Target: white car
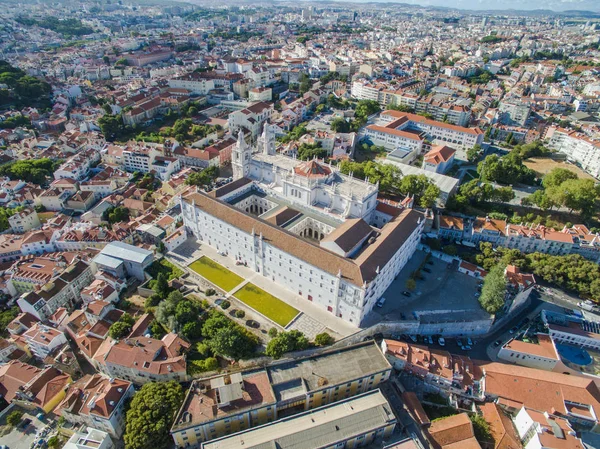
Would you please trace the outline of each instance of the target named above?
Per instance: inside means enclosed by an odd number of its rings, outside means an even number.
[[[445,339],[442,337],[440,337],[438,341],[439,345],[441,346],[445,346]]]
[[[384,306],[386,299],[385,297],[381,297],[376,303],[377,307],[382,308]]]

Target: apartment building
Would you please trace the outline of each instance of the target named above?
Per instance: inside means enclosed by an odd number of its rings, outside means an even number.
[[[551,448],[580,449],[585,447],[581,440],[577,436],[575,431],[567,419],[562,418],[550,412],[546,411],[541,412],[527,407],[522,407],[513,419],[514,424],[524,449]]]
[[[241,110],[232,112],[228,118],[228,123],[230,132],[235,135],[242,131],[246,134],[250,135],[252,140],[254,140],[258,137],[262,130],[263,124],[269,121],[274,111],[273,105],[265,102],[257,102]]]
[[[437,237],[461,242],[468,245],[476,244],[483,241],[510,248],[514,248],[526,253],[539,252],[555,255],[578,254],[588,259],[596,262],[600,260],[600,235],[590,232],[586,226],[578,224],[558,230],[541,225],[511,224],[503,220],[493,219],[486,217],[467,218],[439,215],[436,218]]]
[[[567,159],[578,164],[588,173],[596,178],[600,178],[600,141],[590,139],[589,137],[581,133],[571,130],[553,127],[549,129],[546,135],[548,142],[548,147],[567,155]]]
[[[26,208],[21,211],[16,213],[8,218],[8,222],[11,229],[14,233],[21,234],[41,227],[41,223],[38,216],[37,212],[32,208]]]
[[[283,417],[335,403],[375,389],[390,377],[391,367],[374,342],[367,342],[291,361],[277,362],[262,369],[198,380],[193,382],[171,429],[171,434],[177,447],[199,447],[201,443],[233,433],[259,426]]]
[[[482,390],[484,373],[466,356],[455,355],[443,350],[431,349],[425,346],[411,344],[406,342],[384,339],[382,343],[382,350],[390,363],[398,370],[410,373],[420,378],[430,387],[447,396],[451,394],[458,395],[465,398],[482,398],[483,394]]]
[[[498,119],[500,123],[507,125],[514,126],[525,127],[530,114],[531,109],[528,104],[515,101],[503,101],[499,103],[498,112]]]
[[[189,348],[190,344],[186,342],[173,333],[168,333],[161,340],[149,337],[139,336],[116,341],[106,338],[94,355],[91,361],[95,368],[108,376],[127,380],[138,385],[153,381],[172,381],[182,382],[187,380],[186,363],[183,353]]]
[[[598,413],[600,413],[600,390],[592,378],[564,374],[509,364],[490,362],[477,362],[481,369],[485,371],[483,386],[486,398],[493,400],[502,408],[512,414],[516,414],[523,406],[567,420],[573,425],[588,429],[594,428],[598,423]]]
[[[39,323],[35,323],[32,327],[22,334],[22,336],[33,356],[43,361],[47,356],[58,348],[67,343],[66,337],[64,333],[47,325]]]
[[[282,419],[256,428],[243,430],[236,434],[219,438],[202,444],[202,449],[225,449],[275,447],[282,449],[305,449],[326,448],[347,449],[378,443],[391,436],[394,431],[397,422],[390,406],[380,390],[363,393],[357,396]]]
[[[109,434],[93,428],[88,427],[85,432],[79,431],[74,433],[69,439],[63,447],[63,449],[114,449],[114,445]]]
[[[111,378],[98,374],[90,375],[88,374],[69,386],[65,396],[56,409],[56,414],[64,418],[67,422],[77,425],[85,425],[108,433],[114,438],[120,438],[125,430],[125,407],[128,399],[133,396],[134,390],[133,384],[124,380],[116,378]]]

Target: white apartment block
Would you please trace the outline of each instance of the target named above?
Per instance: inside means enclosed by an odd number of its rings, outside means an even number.
[[[37,323],[25,332],[22,336],[33,355],[43,361],[51,352],[67,343],[66,337],[64,333],[51,327],[40,323]]]
[[[111,378],[98,374],[85,376],[74,383],[68,389],[65,397],[55,410],[70,423],[89,426],[109,434],[114,438],[120,438],[125,429],[125,406],[128,400],[134,393],[134,387],[130,382],[117,378]]]
[[[162,181],[166,181],[170,179],[171,175],[181,170],[181,164],[178,158],[164,156],[156,149],[151,147],[127,148],[129,149],[123,151],[123,167],[130,172],[135,172],[148,173],[154,170]]]
[[[234,181],[210,194],[194,193],[181,199],[185,227],[197,239],[236,260],[246,264],[262,275],[322,309],[358,326],[413,254],[419,241],[424,225],[423,215],[413,210],[401,210],[380,229],[374,227],[378,187],[372,184],[343,175],[334,168],[317,161],[301,162],[275,153],[274,139],[267,127],[259,140],[256,154],[240,137],[232,156]]]
[[[524,127],[525,126],[530,114],[530,106],[524,103],[518,102],[510,102],[504,101],[499,104],[499,121],[502,123],[507,125]]]
[[[567,159],[578,164],[588,173],[596,178],[600,178],[600,141],[595,141],[582,134],[573,131],[560,128],[552,128],[547,134],[549,147],[567,155]]]
[[[38,216],[37,212],[32,208],[27,208],[22,211],[16,213],[8,218],[8,222],[13,232],[18,234],[22,234],[31,230],[41,227],[41,223]]]
[[[213,90],[217,87],[214,79],[205,79],[198,77],[193,76],[193,74],[189,74],[181,77],[169,79],[168,82],[170,88],[187,89],[192,93],[198,95],[207,95],[209,91]]]
[[[263,124],[269,121],[274,111],[274,108],[272,104],[261,102],[257,102],[244,109],[237,111],[231,113],[228,118],[229,129],[231,133],[235,135],[241,130],[251,135],[252,140],[256,139],[262,130]]]

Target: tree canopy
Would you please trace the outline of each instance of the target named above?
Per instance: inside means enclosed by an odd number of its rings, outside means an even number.
[[[21,180],[40,185],[46,184],[48,178],[49,178],[62,162],[61,160],[52,160],[48,158],[43,158],[39,159],[30,159],[13,161],[0,166],[0,176],[7,176],[12,180]]]
[[[50,99],[52,88],[46,81],[28,75],[22,70],[11,65],[7,61],[0,60],[0,84],[5,84],[9,89],[0,89],[0,106],[4,106],[13,104],[18,107],[24,107],[29,106],[47,108],[51,106]]]
[[[268,344],[265,353],[269,356],[278,359],[288,352],[307,349],[309,345],[309,341],[303,333],[297,330],[292,330],[288,332],[279,332]]]
[[[479,301],[483,309],[490,314],[495,314],[503,307],[506,299],[507,285],[504,275],[504,265],[498,264],[493,267],[488,273],[484,279],[481,294],[479,298]]]
[[[169,432],[175,416],[184,399],[184,393],[181,385],[176,382],[151,382],[144,384],[140,390],[134,395],[126,415],[126,429],[123,437],[127,449],[162,449],[168,447],[172,442]]]

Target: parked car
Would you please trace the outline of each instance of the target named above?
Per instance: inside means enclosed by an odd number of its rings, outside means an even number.
[[[427,264],[432,265],[435,263],[431,260],[430,259],[427,263]]]
[[[442,337],[440,337],[438,341],[439,345],[441,346],[445,346],[445,339]]]
[[[467,344],[468,346],[472,346],[473,344],[473,342],[471,338],[467,338],[466,341],[467,339]]]
[[[464,346],[460,349],[466,350],[470,350],[473,348],[469,345],[466,345]]]
[[[462,348],[463,346],[463,341],[461,339],[457,339],[456,341],[458,346]]]
[[[431,270],[429,268],[425,267],[422,269],[422,270],[427,273],[431,273]]]
[[[431,345],[433,344],[433,340],[431,336],[428,336],[427,339],[428,343]]]
[[[385,297],[381,297],[376,303],[377,307],[382,308],[384,306],[386,299]]]
[[[407,297],[410,297],[411,295],[412,294],[408,291],[403,291],[402,294]]]
[[[517,332],[518,328],[518,326],[513,326],[515,327],[511,328],[509,332],[511,333],[509,334],[515,334],[513,333]]]
[[[502,343],[502,341],[500,340],[498,340],[494,342],[494,347],[497,347],[501,345]]]

